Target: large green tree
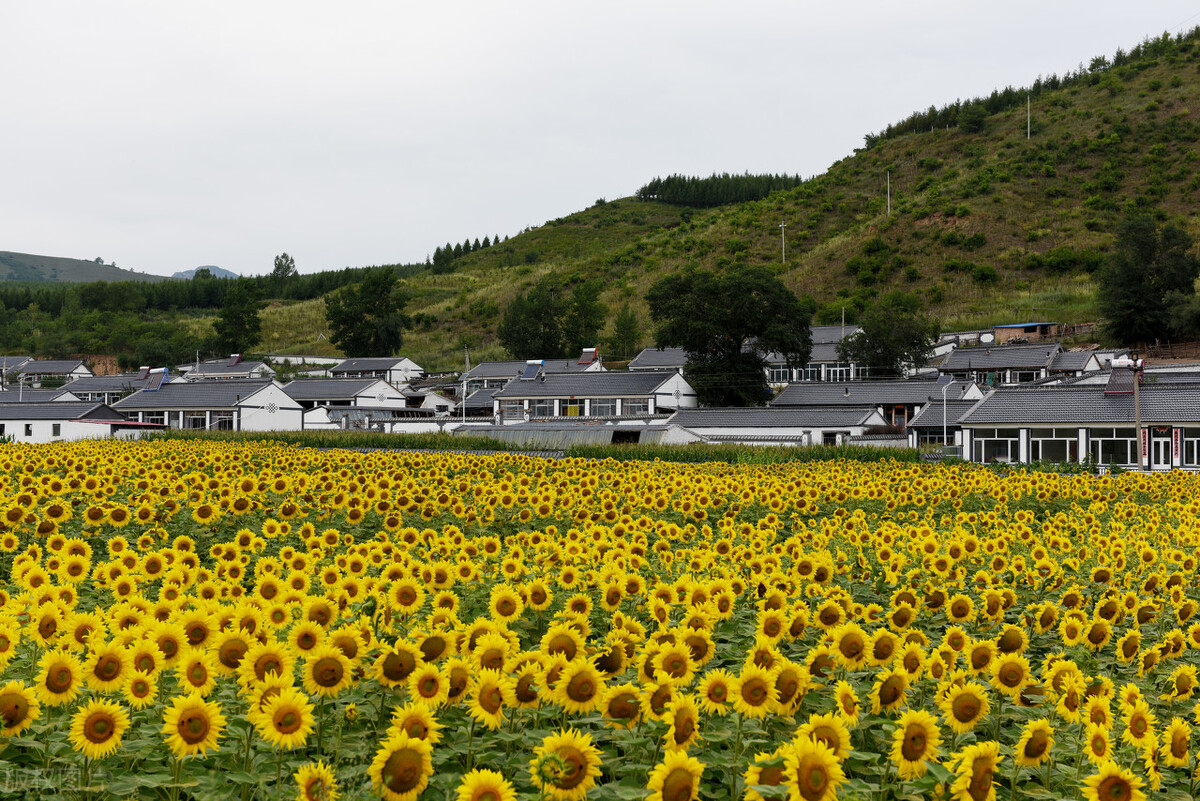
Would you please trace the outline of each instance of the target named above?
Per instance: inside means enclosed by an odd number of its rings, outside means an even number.
[[[1124,344],[1148,343],[1168,337],[1172,329],[1170,304],[1177,307],[1194,294],[1194,283],[1200,272],[1200,261],[1192,251],[1193,241],[1188,233],[1170,222],[1160,227],[1150,216],[1139,215],[1124,219],[1118,229],[1113,253],[1107,264],[1099,272],[1099,306],[1105,318],[1105,331],[1112,340]]]
[[[874,377],[903,376],[905,368],[924,365],[932,354],[939,330],[937,322],[921,312],[919,299],[906,293],[898,292],[887,296],[861,313],[858,320],[859,331],[840,342],[837,349],[840,361],[853,362],[870,367]]]
[[[403,330],[411,325],[410,318],[403,312],[408,299],[389,266],[367,270],[359,284],[348,286],[326,298],[326,318],[330,328],[330,341],[341,349],[347,357],[395,356],[403,343]]]
[[[766,375],[766,354],[781,353],[791,367],[806,364],[811,352],[811,305],[798,299],[769,269],[759,266],[737,266],[723,273],[694,269],[660,279],[649,290],[646,297],[654,323],[656,344],[660,347],[681,347],[687,354],[686,375],[703,405],[718,406],[760,405],[771,397]]]
[[[225,291],[225,298],[218,317],[213,326],[214,330],[213,347],[220,352],[239,353],[249,351],[261,342],[262,337],[260,312],[265,305],[261,299],[256,284],[245,278],[239,278]]]
[[[606,308],[598,298],[600,286],[597,282],[583,282],[568,289],[548,279],[543,279],[513,300],[506,309],[497,331],[498,340],[515,359],[551,359],[578,356],[584,347],[596,347],[598,333],[606,320]]]
[[[637,314],[628,304],[624,304],[614,317],[613,331],[606,341],[606,346],[614,358],[627,361],[637,354],[641,347],[643,334]]]

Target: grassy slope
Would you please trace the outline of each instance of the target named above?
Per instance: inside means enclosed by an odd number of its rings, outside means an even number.
[[[1044,93],[1033,105],[1033,135],[1026,139],[1024,106],[991,116],[982,132],[971,134],[955,129],[901,136],[846,158],[804,186],[761,201],[695,212],[626,198],[561,219],[459,260],[452,274],[419,276],[405,281],[414,298],[410,308],[439,318],[436,331],[411,334],[406,351],[431,370],[461,365],[463,343],[479,348],[480,359],[500,355],[493,334],[504,304],[543,275],[604,279],[603,298],[613,310],[627,300],[647,318],[642,298],[647,287],[664,274],[689,265],[718,267],[737,262],[775,264],[786,283],[799,293],[811,294],[832,313],[850,297],[900,289],[917,293],[946,328],[966,328],[1037,318],[1073,323],[1096,320],[1095,283],[1086,269],[1058,275],[1031,264],[1031,256],[1064,247],[1102,257],[1112,246],[1114,226],[1126,209],[1157,209],[1200,238],[1195,206],[1200,185],[1196,142],[1200,135],[1200,48],[1192,47],[1177,56],[1139,62],[1113,71],[1113,80]],[[873,286],[865,286],[845,267],[876,236],[888,246],[886,266]],[[947,270],[947,261],[991,266],[997,273],[993,284],[974,281],[969,270]],[[986,243],[972,249],[945,241],[951,230],[964,239],[980,233]],[[779,266],[779,227],[786,221],[789,242],[787,266]],[[886,214],[886,174],[891,170],[892,214]],[[523,263],[530,250],[539,252],[535,264]]]
[[[0,251],[0,280],[74,282],[115,281],[158,281],[165,279],[161,276],[145,274],[87,260]]]
[[[896,288],[916,293],[948,330],[1039,318],[1071,323],[1097,320],[1094,277],[1084,269],[1059,274],[1031,265],[1030,257],[1064,247],[1100,258],[1111,248],[1115,225],[1126,209],[1153,209],[1200,236],[1194,205],[1200,188],[1200,47],[1186,44],[1171,56],[1138,61],[1095,77],[1096,82],[1042,93],[1033,103],[1033,136],[1026,140],[1024,105],[990,116],[979,134],[945,129],[891,138],[838,162],[806,185],[756,202],[692,211],[659,203],[622,199],[569,215],[457,260],[453,273],[420,275],[402,281],[412,298],[407,311],[431,316],[436,323],[408,334],[404,352],[431,371],[460,367],[466,345],[474,361],[503,357],[494,333],[507,302],[545,275],[568,282],[599,277],[610,313],[629,301],[648,328],[643,293],[659,277],[690,265],[717,268],[738,262],[773,264],[790,288],[818,299],[826,316],[839,315],[841,307]],[[323,300],[274,304],[264,312],[264,351],[333,354],[323,317]],[[873,240],[886,248],[878,275],[867,282],[846,266]],[[993,268],[994,283],[974,281],[971,269],[946,269],[954,261]],[[787,222],[788,261],[779,266],[779,227]],[[211,315],[183,321],[196,332],[211,330]],[[983,237],[978,247],[947,243],[947,236],[961,240]],[[891,171],[892,213],[887,214],[885,180]]]

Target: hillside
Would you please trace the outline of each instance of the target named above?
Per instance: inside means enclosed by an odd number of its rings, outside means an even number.
[[[865,138],[867,145],[807,182],[780,176],[783,188],[760,200],[699,208],[642,196],[603,202],[436,265],[404,265],[400,271],[417,327],[406,335],[405,353],[430,370],[456,369],[469,347],[472,361],[504,357],[494,334],[508,302],[544,277],[567,286],[596,279],[611,319],[625,302],[639,313],[644,331],[650,328],[643,295],[655,280],[689,266],[721,268],[740,263],[770,265],[793,290],[818,302],[817,322],[848,321],[882,294],[900,290],[914,295],[949,330],[1036,319],[1073,323],[1098,321],[1093,271],[1108,257],[1117,224],[1127,213],[1148,213],[1177,223],[1200,241],[1200,222],[1195,207],[1200,187],[1200,37],[1200,28],[1182,37],[1152,39],[1065,76],[1051,76],[1026,89],[1007,88],[977,100],[920,112]],[[296,278],[313,284],[307,294],[284,287],[263,313],[263,349],[278,353],[332,353],[320,295],[357,278],[347,271]],[[195,309],[183,302],[161,311],[176,331],[200,338],[210,333],[218,310],[210,303]],[[36,314],[10,325],[6,348],[35,351]],[[60,261],[112,271],[94,263],[26,257],[28,268]],[[786,263],[781,263],[781,225],[786,225]],[[24,310],[35,297],[22,297],[9,308]]]
[[[203,265],[203,266],[187,270],[179,271],[172,274],[170,278],[185,279],[189,279],[193,278],[198,270],[203,269],[208,270],[212,277],[234,279],[239,278],[238,274],[215,265]]]
[[[547,274],[566,282],[599,277],[604,283],[603,299],[613,310],[628,300],[646,321],[643,293],[661,275],[688,266],[719,267],[739,262],[773,264],[789,287],[822,303],[819,319],[834,320],[845,306],[849,317],[873,296],[893,290],[914,292],[947,328],[967,328],[1034,317],[1072,323],[1097,319],[1092,272],[1112,246],[1114,226],[1126,211],[1144,211],[1175,220],[1200,239],[1195,203],[1200,186],[1200,48],[1195,31],[1179,40],[1153,40],[1085,72],[1034,86],[1029,139],[1026,135],[1025,90],[1014,91],[1008,107],[947,128],[874,137],[874,145],[834,164],[825,174],[759,201],[701,210],[624,198],[549,222],[495,246],[461,257],[450,274],[409,277],[410,310],[436,318],[436,337],[411,336],[413,358],[434,368],[460,365],[464,344],[489,350],[501,311],[511,298]],[[787,224],[787,264],[780,265],[780,223]],[[890,171],[891,214],[886,206]]]
[[[165,280],[162,276],[146,274],[123,269],[97,261],[0,251],[0,280],[31,282],[158,281]]]

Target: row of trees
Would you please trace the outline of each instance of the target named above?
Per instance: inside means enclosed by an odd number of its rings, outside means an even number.
[[[638,190],[635,196],[642,200],[654,200],[670,204],[702,208],[759,200],[766,197],[774,191],[792,189],[804,183],[804,179],[797,175],[746,174],[738,175],[714,174],[706,178],[678,175],[671,175],[666,178],[656,177]]]
[[[1098,304],[1106,320],[1106,331],[1108,338],[1121,344],[1155,343],[1163,340],[1200,338],[1200,300],[1195,293],[1195,283],[1200,274],[1200,261],[1194,253],[1192,236],[1173,223],[1159,224],[1150,216],[1140,215],[1125,218],[1119,226],[1112,256],[1098,274],[1099,295]]]
[[[438,274],[453,271],[453,262],[463,256],[489,247],[493,244],[499,244],[501,240],[498,234],[494,239],[485,236],[482,242],[477,238],[473,242],[469,239],[459,244],[452,245],[448,242],[445,246],[436,248],[431,259],[426,263],[433,273]]]
[[[1164,32],[1160,37],[1146,40],[1128,52],[1118,49],[1111,59],[1101,55],[1092,59],[1088,67],[1080,67],[1061,76],[1053,74],[1045,78],[1039,76],[1032,86],[1020,89],[1008,87],[1002,90],[994,90],[989,96],[956,101],[939,108],[932,106],[927,110],[915,112],[900,122],[888,125],[883,131],[864,136],[867,149],[881,141],[903,135],[950,127],[961,127],[969,132],[981,130],[986,116],[1022,105],[1026,102],[1026,98],[1036,99],[1044,93],[1066,87],[1101,83],[1104,72],[1143,59],[1156,59],[1178,52],[1182,45],[1200,40],[1200,27],[1174,37]]]

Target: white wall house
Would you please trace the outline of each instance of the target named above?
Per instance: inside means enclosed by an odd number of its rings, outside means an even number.
[[[317,406],[360,406],[404,408],[410,404],[406,394],[383,379],[375,378],[332,378],[328,379],[297,379],[284,386],[282,390],[307,410]]]
[[[330,370],[330,375],[334,378],[379,378],[397,387],[424,376],[425,372],[423,368],[407,357],[382,357],[378,358],[354,358],[346,359]]]
[[[697,396],[689,383],[677,372],[627,372],[613,371],[570,373],[538,373],[513,380],[493,395],[493,411],[499,421],[514,423],[536,418],[613,417],[630,417],[656,415],[669,411],[697,406]]]
[[[104,403],[69,401],[49,403],[0,404],[0,437],[11,438],[14,442],[31,444],[104,438],[115,436],[135,436],[148,427],[129,420]]]
[[[140,421],[164,424],[171,428],[248,431],[302,431],[304,420],[302,406],[286,394],[278,383],[271,381],[222,380],[218,381],[177,382],[163,385],[159,390],[144,389],[113,404],[113,408]]]
[[[722,408],[685,409],[678,411],[667,420],[668,425],[703,441],[763,445],[841,445],[873,428],[886,425],[883,417],[876,409],[865,407],[823,408],[726,407]],[[688,437],[668,436],[666,442],[691,441]]]

